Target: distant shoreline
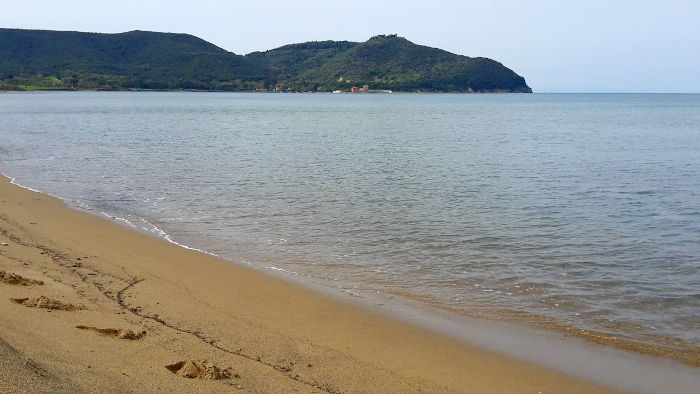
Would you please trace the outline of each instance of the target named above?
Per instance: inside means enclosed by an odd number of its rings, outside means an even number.
[[[42,88],[22,88],[14,89],[0,88],[0,92],[40,92],[44,91],[51,92],[182,92],[205,93],[264,93],[287,94],[348,94],[353,95],[396,94],[463,94],[467,95],[476,94],[532,94],[535,92],[517,92],[495,91],[481,92],[445,91],[398,91],[376,92],[363,92],[355,93],[348,91],[343,91],[339,93],[328,91],[286,91],[264,90],[215,90],[193,89],[103,89],[99,88],[83,89],[57,88]]]

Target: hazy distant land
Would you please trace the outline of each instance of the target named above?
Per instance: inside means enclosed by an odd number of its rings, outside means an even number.
[[[263,52],[255,52],[242,56],[227,51],[195,36],[183,34],[136,31],[116,34],[10,29],[0,29],[0,90],[35,90],[39,89],[78,90],[84,89],[123,90],[133,89],[154,90],[293,91],[350,91],[353,86],[379,90],[442,92],[532,92],[523,77],[496,61],[487,58],[462,56],[439,49],[415,44],[397,35],[379,35],[361,43],[345,41],[318,41],[289,45]]]

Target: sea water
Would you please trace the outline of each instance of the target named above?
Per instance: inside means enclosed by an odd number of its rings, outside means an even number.
[[[519,95],[413,94],[291,94],[149,92],[0,93],[0,170],[18,183],[66,199],[70,204],[118,219],[183,245],[263,270],[273,270],[362,298],[369,293],[404,297],[458,313],[493,319],[514,319],[609,339],[697,357],[700,339],[700,95],[537,94]]]

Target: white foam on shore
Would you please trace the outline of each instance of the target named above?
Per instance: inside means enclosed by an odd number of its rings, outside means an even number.
[[[287,270],[287,269],[274,266],[264,266],[263,268],[273,271],[282,272],[286,274],[305,277],[312,278],[314,278],[312,276],[303,274],[295,271]],[[246,264],[251,265],[251,264],[246,262]]]
[[[59,197],[46,193],[40,191],[20,184],[16,182],[16,178],[10,176],[4,173],[0,172],[1,175],[6,177],[6,178],[10,179],[10,183],[24,189],[34,192],[47,195],[58,198],[62,200],[64,200],[60,197]]]
[[[139,226],[131,222],[129,219],[115,216],[101,210],[101,214],[108,218],[125,224],[139,231],[145,231],[151,234],[155,234],[156,236],[185,249],[194,251],[216,257],[220,257],[217,254],[183,244],[172,239],[171,235],[166,232],[154,224],[143,218],[137,218],[151,227],[150,228]]]
[[[100,210],[100,214],[111,220],[121,223],[140,231],[146,231],[147,233],[154,234],[159,237],[164,239],[169,242],[185,249],[195,251],[216,257],[220,257],[218,255],[207,251],[180,243],[172,239],[172,237],[163,230],[145,219],[141,218],[138,219],[151,226],[151,229],[136,225],[126,218],[116,216]],[[87,204],[81,201],[76,201],[67,199],[60,196],[42,191],[17,183],[16,178],[0,172],[1,175],[9,179],[11,184],[32,192],[47,195],[63,201],[69,205],[69,202],[73,203],[75,207],[88,211],[92,211],[94,209]]]

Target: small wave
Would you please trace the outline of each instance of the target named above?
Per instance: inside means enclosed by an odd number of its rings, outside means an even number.
[[[202,253],[216,257],[220,257],[217,254],[183,244],[172,239],[171,235],[166,232],[154,224],[143,218],[138,219],[150,226],[150,229],[142,226],[139,226],[131,222],[129,219],[115,216],[105,212],[101,210],[101,214],[113,220],[118,221],[124,223],[133,228],[146,231],[155,234],[159,237],[164,239],[169,242],[185,249],[196,251]]]
[[[173,244],[186,249],[195,251],[216,257],[220,257],[217,254],[183,244],[173,240],[171,236],[157,226],[146,220],[141,218],[142,221],[151,226],[151,230],[136,225],[129,220],[125,218],[115,216],[103,211],[99,213],[108,218],[125,224],[135,229],[141,230],[145,230],[149,232],[155,233],[160,237]],[[50,196],[66,202],[70,200],[23,185],[16,182],[16,178],[0,172],[0,175],[4,176],[9,179],[11,184],[30,191]],[[81,201],[73,201],[76,207],[85,210],[90,211],[93,209],[89,205]]]
[[[217,254],[183,244],[173,240],[170,235],[166,233],[166,232],[150,222],[144,219],[140,219],[152,227],[154,232],[155,232],[160,236],[169,242],[186,249],[195,251],[216,257],[220,257]]]
[[[297,272],[293,271],[278,267],[274,266],[265,266],[264,268],[271,270],[276,271],[282,272],[294,275],[305,276]]]
[[[44,194],[50,195],[52,194],[45,193],[27,186],[22,185],[16,182],[16,178],[10,176],[4,173],[0,172],[0,174],[10,179],[10,183],[24,189],[34,192]],[[58,198],[62,199],[63,198],[57,197]],[[57,196],[52,196],[55,197]]]

